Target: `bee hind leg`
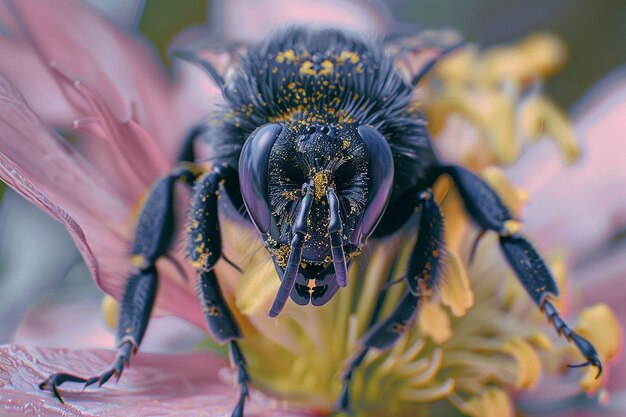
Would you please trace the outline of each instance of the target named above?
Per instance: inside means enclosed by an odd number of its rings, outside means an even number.
[[[450,175],[456,186],[463,200],[467,211],[475,222],[484,230],[493,231],[499,234],[500,247],[507,261],[522,285],[533,300],[544,313],[557,332],[575,345],[587,361],[572,367],[592,365],[598,368],[598,378],[602,371],[602,364],[595,349],[591,343],[573,331],[565,322],[549,298],[558,295],[558,286],[547,265],[531,243],[524,237],[519,234],[520,223],[514,219],[495,191],[480,178],[465,168],[451,165],[442,167],[441,172]]]

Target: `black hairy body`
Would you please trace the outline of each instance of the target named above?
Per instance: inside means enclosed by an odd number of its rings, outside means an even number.
[[[390,204],[396,202],[409,191],[414,195],[426,189],[431,182],[432,168],[436,160],[427,136],[425,119],[412,101],[413,89],[396,71],[395,58],[386,52],[382,44],[364,40],[336,30],[313,32],[303,28],[293,28],[279,33],[262,44],[251,48],[241,57],[239,66],[224,87],[225,108],[211,116],[210,128],[204,136],[214,151],[212,159],[217,164],[226,162],[236,167],[242,145],[256,128],[268,123],[281,122],[290,124],[292,128],[305,130],[316,123],[332,126],[369,125],[377,129],[389,143],[394,159],[395,174]],[[405,219],[394,219],[393,223],[403,224]],[[383,217],[381,227],[387,223]]]

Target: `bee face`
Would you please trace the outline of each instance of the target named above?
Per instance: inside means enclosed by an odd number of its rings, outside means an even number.
[[[330,124],[297,121],[287,124],[271,124],[258,129],[246,142],[240,160],[242,192],[246,206],[257,228],[261,234],[281,278],[293,259],[293,241],[298,233],[304,233],[291,298],[299,304],[306,304],[310,301],[315,305],[324,304],[334,295],[341,284],[340,269],[343,274],[354,257],[358,256],[360,248],[382,214],[390,192],[393,167],[390,150],[384,138],[373,129],[350,124]],[[305,210],[304,224],[297,224]]]

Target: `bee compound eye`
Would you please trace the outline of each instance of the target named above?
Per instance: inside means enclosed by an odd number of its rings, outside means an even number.
[[[260,233],[265,234],[269,228],[271,216],[268,194],[268,180],[270,152],[282,130],[282,125],[274,123],[264,125],[255,130],[246,141],[242,149],[239,162],[240,187],[245,206],[253,222]]]
[[[376,129],[363,125],[358,127],[358,132],[364,143],[369,157],[369,172],[370,176],[368,185],[369,189],[368,198],[361,226],[361,232],[360,239],[362,243],[366,240],[378,224],[386,208],[391,193],[391,189],[394,176],[394,170],[393,157],[387,140]]]

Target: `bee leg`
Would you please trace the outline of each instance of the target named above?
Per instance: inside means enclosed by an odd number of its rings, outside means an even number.
[[[387,350],[393,346],[415,319],[421,297],[430,290],[436,286],[439,280],[440,254],[443,250],[443,218],[441,212],[430,191],[421,194],[420,198],[421,212],[419,234],[409,262],[405,276],[408,286],[402,298],[390,316],[370,328],[359,342],[361,348],[348,364],[347,369],[343,376],[343,384],[338,401],[335,405],[338,411],[349,412],[350,406],[350,384],[354,371],[362,362],[369,349]]]
[[[40,389],[52,392],[54,396],[63,402],[57,387],[66,382],[83,382],[85,387],[97,383],[99,387],[105,383],[114,375],[119,379],[125,366],[138,348],[144,335],[150,316],[157,290],[157,272],[155,266],[156,259],[166,253],[169,247],[173,223],[173,192],[175,182],[179,180],[192,183],[195,176],[191,170],[185,167],[181,167],[159,181],[154,185],[138,219],[133,246],[133,264],[139,270],[127,280],[121,303],[120,317],[116,336],[117,344],[117,353],[111,366],[97,376],[86,378],[64,373],[53,374],[39,385]]]
[[[572,330],[564,321],[554,306],[548,299],[553,296],[558,296],[558,288],[556,282],[544,261],[528,240],[518,234],[521,224],[511,216],[509,211],[492,188],[487,185],[484,181],[470,171],[458,166],[444,166],[441,171],[451,176],[464,202],[467,211],[480,228],[487,230],[494,231],[500,235],[500,246],[509,264],[530,296],[544,313],[557,331],[575,345],[587,361],[576,366],[584,366],[591,365],[598,368],[598,376],[602,373],[602,367],[601,362],[595,349],[592,344]]]
[[[467,41],[460,41],[456,43],[451,45],[440,51],[438,55],[426,62],[418,73],[413,76],[411,80],[411,85],[415,88],[420,82],[432,69],[441,59],[463,47],[467,45]]]
[[[195,141],[208,130],[208,125],[200,123],[191,128],[188,132],[183,140],[183,144],[179,152],[179,155],[177,159],[178,162],[190,162],[192,163],[196,161],[196,154],[194,148]]]
[[[237,187],[236,172],[227,166],[219,166],[211,172],[204,175],[198,179],[195,185],[190,210],[190,223],[187,248],[190,261],[197,270],[196,288],[210,332],[217,341],[221,343],[228,342],[232,367],[236,367],[238,375],[237,380],[240,390],[239,399],[231,417],[243,417],[245,399],[249,396],[248,387],[249,378],[246,368],[246,360],[238,345],[237,340],[242,338],[242,334],[233,314],[224,299],[213,269],[217,261],[222,257],[221,242],[218,214],[218,194],[221,183],[228,193],[229,187]]]

